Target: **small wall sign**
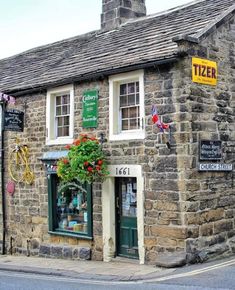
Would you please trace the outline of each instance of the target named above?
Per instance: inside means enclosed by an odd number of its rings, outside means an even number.
[[[111,168],[110,172],[111,176],[124,177],[134,176],[133,175],[133,167],[129,165],[125,165],[125,164],[123,165],[117,165]]]
[[[10,109],[5,111],[4,126],[4,130],[8,131],[12,131],[23,132],[24,126],[24,112],[14,109]]]
[[[215,141],[209,140],[201,140],[200,143],[200,160],[221,160],[222,158],[222,142],[219,140]]]
[[[217,163],[200,163],[199,166],[199,171],[232,171],[233,169],[233,164]]]
[[[92,91],[87,91],[83,93],[83,105],[82,120],[83,120],[82,124],[83,128],[95,128],[97,127],[98,113],[98,91],[96,90],[90,90]]]
[[[196,83],[199,83],[209,85],[213,85],[213,86],[217,85],[217,81],[218,73],[217,64],[216,62],[205,59],[202,59],[194,57],[192,59],[192,81]]]

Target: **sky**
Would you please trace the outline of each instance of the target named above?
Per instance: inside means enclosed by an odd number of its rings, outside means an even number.
[[[91,31],[96,30],[100,28],[100,16],[102,8],[102,0],[0,0],[0,9],[1,13],[0,20],[0,59],[11,56],[29,49],[85,33]],[[147,15],[152,14],[191,2],[190,0],[146,0]]]

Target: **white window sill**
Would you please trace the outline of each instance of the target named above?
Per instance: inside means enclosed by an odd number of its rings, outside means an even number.
[[[73,138],[57,138],[59,139],[50,140],[46,140],[46,145],[63,145],[72,144],[74,140]]]
[[[141,140],[145,138],[145,132],[143,131],[135,131],[133,132],[124,132],[117,134],[112,134],[109,136],[109,140],[112,141],[117,141],[134,140],[138,140],[142,139]]]

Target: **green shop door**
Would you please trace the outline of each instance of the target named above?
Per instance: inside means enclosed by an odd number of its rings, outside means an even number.
[[[120,256],[137,259],[139,258],[138,251],[138,245],[137,222],[137,185],[136,178],[115,178],[116,198],[116,210],[117,248],[117,256]]]

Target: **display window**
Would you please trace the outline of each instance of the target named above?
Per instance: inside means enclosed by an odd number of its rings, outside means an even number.
[[[50,232],[57,234],[67,235],[71,235],[88,237],[92,238],[92,215],[91,192],[91,185],[85,184],[83,185],[83,189],[81,190],[68,187],[61,190],[61,182],[56,174],[49,174],[48,177],[49,201],[49,228]]]

